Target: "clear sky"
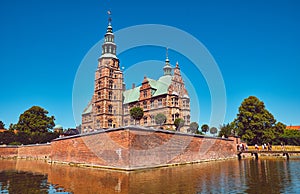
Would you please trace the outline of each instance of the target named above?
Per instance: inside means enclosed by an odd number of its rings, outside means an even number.
[[[289,125],[300,125],[300,81],[299,77],[300,69],[300,1],[278,0],[226,0],[211,0],[207,1],[195,0],[176,1],[166,0],[139,1],[135,0],[118,1],[114,0],[26,0],[0,0],[0,86],[1,90],[0,103],[0,118],[8,127],[10,123],[16,123],[20,114],[34,105],[38,105],[49,111],[49,115],[54,115],[56,119],[56,124],[61,124],[64,128],[75,127],[72,106],[72,98],[73,84],[77,70],[86,53],[99,41],[103,38],[107,24],[107,9],[112,11],[114,32],[133,25],[148,24],[161,24],[175,27],[189,33],[203,43],[214,58],[222,74],[226,89],[226,108],[225,123],[230,122],[235,118],[240,104],[246,98],[251,95],[255,95],[265,103],[267,109],[274,115],[277,120]],[[169,57],[173,66],[178,59],[183,73],[192,81],[199,80],[196,92],[201,108],[200,118],[191,117],[201,125],[210,121],[210,94],[204,78],[195,74],[190,70],[189,61],[174,51],[170,50]],[[146,60],[165,60],[165,49],[148,47],[143,50],[130,50],[118,56],[126,70],[133,64]],[[141,71],[137,77],[127,76],[125,71],[125,81],[128,88],[134,80],[137,84],[141,82],[144,76]],[[97,68],[97,57],[93,67]],[[92,84],[94,78],[90,77]],[[81,104],[87,104],[86,100]]]

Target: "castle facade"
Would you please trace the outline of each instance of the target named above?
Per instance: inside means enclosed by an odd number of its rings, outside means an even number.
[[[98,65],[95,74],[94,92],[91,100],[82,113],[82,132],[89,132],[95,130],[102,129],[115,128],[134,124],[134,120],[131,118],[129,113],[131,108],[138,106],[144,109],[144,115],[138,124],[147,127],[160,127],[155,121],[155,116],[159,113],[163,114],[168,118],[163,126],[164,129],[175,129],[174,124],[175,119],[182,118],[185,122],[181,130],[186,131],[190,123],[190,99],[180,72],[178,61],[173,69],[167,55],[164,66],[162,70],[162,76],[157,80],[152,79],[145,77],[140,86],[134,86],[130,89],[126,90],[123,80],[123,73],[120,67],[118,58],[116,54],[117,45],[115,44],[113,31],[110,18],[104,38],[104,42],[102,46],[102,53],[98,60]]]

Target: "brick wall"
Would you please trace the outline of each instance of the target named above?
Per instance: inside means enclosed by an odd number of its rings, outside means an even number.
[[[18,151],[18,147],[16,146],[0,146],[0,158],[6,158],[17,157]]]
[[[124,129],[125,128],[113,129],[69,137],[53,140],[51,144],[31,145],[16,147],[0,147],[0,157],[11,157],[39,159],[48,159],[49,161],[62,163],[90,165],[111,168],[130,170],[144,168],[191,163],[212,160],[216,160],[236,157],[236,142],[231,139],[224,139],[207,137],[164,130],[157,130],[146,128],[131,127]]]
[[[9,158],[13,157],[22,158],[41,159],[50,159],[51,153],[51,144],[40,144],[38,145],[34,145],[14,146],[0,146],[0,157],[5,158]]]
[[[40,159],[49,159],[51,156],[51,144],[39,144],[35,145],[28,145],[20,146],[18,149],[18,158],[23,158]]]
[[[76,163],[96,165],[107,167],[125,169],[130,170],[134,169],[179,164],[198,162],[208,160],[213,160],[224,159],[232,157],[236,157],[235,142],[231,140],[192,135],[163,130],[156,130],[141,128],[130,127],[130,129],[114,129],[101,132],[96,132],[92,134],[66,138],[52,141],[52,160],[59,162]]]

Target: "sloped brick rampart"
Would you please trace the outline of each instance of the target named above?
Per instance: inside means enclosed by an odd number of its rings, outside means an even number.
[[[233,140],[207,137],[182,133],[178,133],[173,131],[146,129],[146,128],[129,127],[127,128],[113,129],[79,136],[75,136],[56,140],[52,142],[52,160],[58,162],[86,164],[97,166],[119,169],[130,170],[180,164],[201,162],[202,161],[225,159],[236,157],[235,143]]]
[[[14,156],[15,155],[19,158],[47,159],[51,162],[66,163],[71,164],[93,166],[126,170],[131,170],[181,164],[201,162],[201,161],[218,160],[236,157],[236,144],[234,140],[208,137],[164,130],[159,130],[130,126],[125,128],[113,129],[68,137],[61,138],[54,140],[49,144],[25,146],[21,146],[17,148],[0,147],[0,155]]]

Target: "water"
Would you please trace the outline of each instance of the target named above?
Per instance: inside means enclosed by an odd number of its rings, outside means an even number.
[[[253,159],[233,160],[214,162],[210,162],[190,165],[131,172],[122,172],[98,169],[71,167],[66,165],[50,164],[40,161],[16,160],[0,160],[0,193],[11,193],[15,194],[32,193],[71,193],[80,194],[89,193],[93,194],[100,193],[131,193],[135,194],[146,193],[151,193],[155,194],[162,193],[180,193],[184,194],[193,193],[300,193],[300,158],[288,160],[277,158],[271,159]]]

